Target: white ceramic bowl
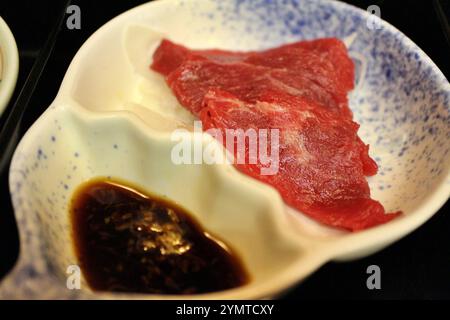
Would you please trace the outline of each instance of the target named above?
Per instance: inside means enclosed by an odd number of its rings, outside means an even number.
[[[68,206],[74,188],[88,179],[100,176],[122,178],[155,193],[169,197],[193,213],[205,228],[231,244],[242,258],[252,278],[249,284],[236,289],[185,298],[265,298],[275,296],[295,285],[327,261],[355,259],[380,250],[418,227],[434,214],[448,199],[450,187],[449,172],[449,109],[450,85],[432,61],[411,41],[389,24],[376,20],[380,28],[367,28],[367,12],[339,2],[307,0],[285,2],[254,0],[241,1],[197,0],[187,1],[165,0],[142,5],[115,18],[100,29],[83,45],[70,65],[55,101],[26,134],[15,153],[10,172],[10,187],[20,233],[21,252],[18,264],[0,288],[0,296],[12,298],[177,298],[181,296],[133,295],[91,292],[84,282],[81,290],[66,289],[66,267],[77,263],[72,246]],[[380,166],[380,173],[369,180],[375,198],[381,201],[388,211],[402,209],[405,214],[389,223],[362,232],[350,233],[321,225],[287,207],[274,189],[238,172],[231,165],[175,165],[170,159],[170,151],[175,143],[169,136],[175,127],[189,127],[193,118],[176,101],[160,76],[149,70],[152,52],[163,36],[193,48],[217,48],[245,50],[267,48],[291,41],[336,35],[345,40],[357,67],[358,86],[351,95],[350,104],[361,127],[361,136],[372,145],[371,151]],[[185,134],[200,143],[216,143],[218,150],[223,150],[211,137]]]
[[[18,49],[12,33],[5,21],[0,16],[0,117],[7,106],[14,91],[17,79],[19,66]]]

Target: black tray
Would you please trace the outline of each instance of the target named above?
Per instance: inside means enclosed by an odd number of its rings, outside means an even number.
[[[450,208],[448,202],[437,214],[418,230],[379,253],[358,261],[346,263],[329,263],[316,272],[288,294],[285,298],[367,298],[371,299],[402,298],[450,298],[450,279],[448,271],[450,267],[450,215],[444,215]],[[71,4],[78,4],[81,9],[81,30],[69,30],[63,25],[52,48],[53,51],[34,90],[29,94],[30,102],[25,105],[14,105],[19,108],[27,107],[22,123],[16,127],[18,137],[22,137],[29,127],[49,105],[54,98],[71,59],[84,41],[98,28],[116,15],[145,1],[134,0],[128,1],[93,1],[73,0]],[[446,1],[410,1],[406,4],[399,1],[351,0],[347,1],[364,9],[373,4],[380,5],[382,18],[390,22],[405,33],[423,49],[435,62],[448,78],[450,74],[450,48],[447,41],[450,37],[448,24],[449,6]],[[4,0],[0,7],[0,13],[10,25],[18,41],[20,53],[20,74],[17,88],[9,108],[0,120],[0,131],[15,102],[33,63],[38,57],[46,38],[54,28],[61,11],[60,7],[62,2],[21,0]],[[10,203],[7,182],[7,173],[0,175],[0,278],[13,266],[18,254],[18,240],[13,211]],[[377,264],[382,271],[382,290],[368,290],[366,286],[367,266]]]

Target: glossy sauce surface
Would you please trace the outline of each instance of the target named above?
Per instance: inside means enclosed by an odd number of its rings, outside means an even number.
[[[248,280],[248,276],[240,260],[227,245],[208,234],[188,213],[178,206],[164,199],[152,196],[123,183],[109,180],[93,180],[83,185],[75,192],[72,203],[71,214],[75,250],[84,276],[92,290],[165,294],[194,294],[218,291],[236,287],[245,284]]]

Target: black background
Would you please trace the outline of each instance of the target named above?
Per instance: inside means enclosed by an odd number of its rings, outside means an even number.
[[[285,296],[292,299],[300,298],[313,299],[317,298],[362,299],[450,299],[450,215],[445,214],[450,208],[448,202],[436,215],[416,231],[381,252],[361,260],[345,263],[328,263]],[[42,76],[27,111],[21,130],[22,134],[51,102],[55,96],[68,65],[83,42],[100,26],[118,14],[145,1],[130,0],[114,1],[88,1],[76,0],[71,3],[81,6],[81,30],[70,30],[63,28],[58,38],[54,51]],[[5,113],[0,119],[0,129],[4,122],[28,75],[32,65],[61,11],[62,1],[1,0],[0,5],[0,14],[13,31],[20,51],[20,71],[16,90],[9,106]],[[402,31],[424,50],[440,68],[448,79],[450,75],[450,48],[441,25],[437,18],[434,0],[413,1],[381,0],[355,1],[346,1],[364,9],[375,3],[380,7],[382,17]],[[18,238],[8,194],[6,176],[2,176],[0,182],[0,278],[12,267],[18,253]],[[366,268],[373,264],[380,266],[382,274],[382,290],[368,290],[366,286]],[[449,0],[442,0],[449,19]]]

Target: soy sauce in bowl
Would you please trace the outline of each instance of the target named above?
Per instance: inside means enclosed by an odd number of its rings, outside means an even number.
[[[84,277],[93,291],[107,291],[164,294],[195,294],[213,292],[238,287],[248,282],[248,275],[239,258],[225,243],[207,233],[195,219],[182,208],[164,199],[147,194],[126,184],[109,180],[93,180],[83,185],[75,192],[71,207],[71,216],[75,249]]]

